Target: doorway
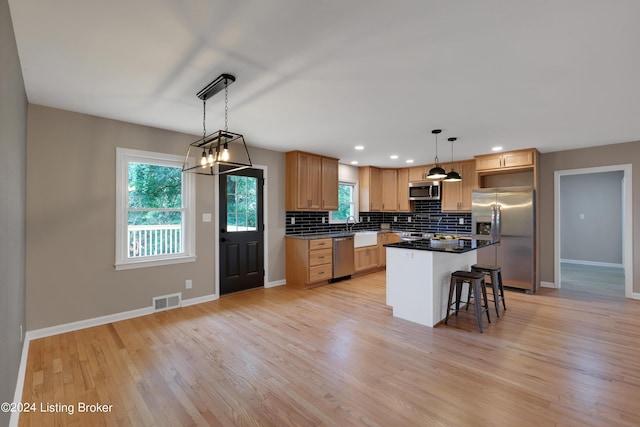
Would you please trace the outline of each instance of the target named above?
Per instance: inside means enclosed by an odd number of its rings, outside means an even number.
[[[252,289],[264,286],[265,271],[264,266],[264,179],[262,170],[248,168],[219,175],[218,190],[219,210],[218,214],[219,234],[219,287],[221,295]]]
[[[554,196],[554,277],[555,287],[582,291],[596,296],[603,295],[615,296],[617,286],[619,298],[633,296],[632,238],[631,173],[631,165],[612,166],[560,171],[555,171]]]

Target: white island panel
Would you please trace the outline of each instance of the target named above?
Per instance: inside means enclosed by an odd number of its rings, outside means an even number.
[[[455,253],[387,247],[386,286],[386,301],[393,309],[393,315],[397,317],[431,327],[443,320],[446,314],[450,276],[453,271],[460,270],[470,270],[471,265],[476,263],[477,256],[475,250],[463,253]],[[462,292],[465,297],[467,292]]]

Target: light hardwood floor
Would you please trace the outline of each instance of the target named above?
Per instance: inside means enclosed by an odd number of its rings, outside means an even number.
[[[577,297],[579,293],[588,298],[625,298],[625,273],[624,268],[618,267],[609,267],[569,263],[562,262],[561,265],[561,289],[575,292],[574,296]]]
[[[23,413],[20,418],[20,426],[179,426],[183,425],[262,426],[554,426],[640,426],[640,301],[602,299],[598,300],[566,299],[567,292],[544,289],[534,295],[506,292],[507,312],[479,334],[473,317],[465,313],[433,329],[392,317],[391,309],[385,305],[385,272],[381,272],[309,290],[290,289],[285,286],[227,296],[216,301],[32,341],[30,345],[23,402],[73,404],[76,413]],[[109,413],[77,413],[78,402],[114,405]]]

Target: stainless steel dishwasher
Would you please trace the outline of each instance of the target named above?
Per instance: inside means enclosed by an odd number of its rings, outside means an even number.
[[[354,261],[354,236],[346,236],[342,237],[333,237],[333,270],[332,279],[334,280],[340,278],[350,277],[355,272]]]

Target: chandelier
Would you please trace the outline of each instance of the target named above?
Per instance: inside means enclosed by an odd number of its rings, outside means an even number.
[[[189,145],[181,171],[206,175],[220,175],[252,167],[252,163],[249,154],[246,143],[242,134],[235,133],[228,130],[228,86],[235,81],[235,76],[228,74],[222,74],[195,95],[203,101],[203,137]],[[224,89],[225,97],[224,122],[224,130],[219,130],[207,135],[206,130],[206,101]],[[199,164],[193,165],[189,162],[192,150],[201,154]],[[237,148],[231,152],[230,147]]]

